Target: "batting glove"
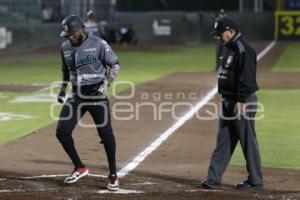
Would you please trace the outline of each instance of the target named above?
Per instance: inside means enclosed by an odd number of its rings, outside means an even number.
[[[61,89],[58,95],[57,100],[60,104],[63,104],[64,103],[64,99],[66,95],[65,90],[63,89]]]
[[[109,86],[109,84],[108,80],[104,80],[102,85],[100,86],[99,90],[102,95],[106,95],[107,94],[107,90]]]

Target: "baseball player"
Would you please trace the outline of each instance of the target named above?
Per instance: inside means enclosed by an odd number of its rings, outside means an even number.
[[[100,37],[105,40],[106,39],[106,35],[103,23],[97,23],[95,20],[95,13],[91,10],[89,10],[86,15],[87,17],[87,19],[84,24],[85,28],[85,32],[88,34],[92,34],[92,35]]]
[[[109,107],[109,102],[105,93],[107,85],[115,79],[120,69],[118,58],[109,45],[103,40],[95,36],[86,34],[83,21],[80,17],[71,14],[62,21],[63,30],[60,36],[67,39],[61,46],[62,69],[63,81],[58,97],[58,102],[63,103],[66,95],[67,82],[71,82],[72,88],[71,94],[65,102],[62,108],[56,131],[56,136],[73,163],[74,169],[70,175],[66,178],[64,182],[69,184],[74,183],[89,173],[88,169],[81,161],[75,148],[72,136],[72,132],[77,123],[86,112],[90,113],[96,125],[98,133],[101,139],[105,149],[110,173],[108,177],[109,182],[107,188],[109,190],[115,191],[119,189],[119,179],[116,172],[116,158],[115,160],[116,146],[115,139],[112,128]]]
[[[225,46],[222,50],[219,62],[218,71],[218,91],[222,96],[222,112],[220,117],[216,147],[212,155],[207,178],[202,184],[203,188],[213,189],[217,189],[221,183],[221,178],[227,167],[239,140],[246,160],[246,165],[249,175],[246,180],[236,185],[238,189],[257,188],[262,188],[262,181],[261,162],[259,148],[256,136],[254,121],[256,110],[257,97],[255,93],[258,89],[256,78],[256,67],[257,61],[255,52],[243,38],[237,27],[231,19],[225,19],[215,22],[215,29],[213,33]]]

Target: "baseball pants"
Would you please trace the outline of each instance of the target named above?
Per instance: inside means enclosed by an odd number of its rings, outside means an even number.
[[[256,114],[257,106],[257,98],[255,94],[253,94],[247,99],[246,103],[248,103],[247,109],[251,109],[251,112],[247,112],[246,116],[247,117],[243,116],[239,119],[228,119],[220,116],[219,123],[217,142],[216,147],[212,155],[212,156],[208,172],[208,178],[218,183],[221,183],[221,179],[228,165],[238,142],[239,141],[241,145],[242,149],[246,162],[246,167],[249,175],[247,180],[252,184],[262,184],[261,161],[259,147],[256,136],[255,127],[255,123],[254,119]],[[226,99],[222,99],[222,115],[226,117],[234,117],[234,110],[236,103],[236,101]]]
[[[57,137],[66,152],[74,164],[75,168],[84,167],[75,148],[74,142],[72,136],[73,130],[78,122],[86,112],[90,113],[97,127],[97,130],[105,149],[108,162],[109,166],[110,174],[116,174],[116,162],[115,158],[116,148],[116,143],[111,124],[111,119],[109,106],[109,102],[107,99],[95,100],[83,100],[77,96],[73,96],[75,97],[68,98],[61,111],[59,120],[57,125],[56,134]]]

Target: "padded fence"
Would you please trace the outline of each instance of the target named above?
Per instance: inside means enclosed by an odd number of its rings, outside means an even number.
[[[149,12],[134,13],[122,12],[115,15],[115,23],[132,25],[136,32],[139,42],[145,44],[153,43],[160,44],[167,44],[171,43],[176,44],[195,44],[195,45],[214,41],[210,34],[211,33],[214,20],[214,14],[211,12]],[[35,24],[16,24],[2,25],[1,27],[6,27],[7,31],[12,33],[12,43],[8,45],[5,50],[14,50],[16,51],[28,48],[34,48],[47,45],[58,45],[62,41],[59,37],[61,27],[59,23],[52,23],[46,24],[39,23]],[[236,12],[227,14],[239,25],[239,29],[248,40],[272,40],[274,37],[274,13],[241,13]]]
[[[212,31],[214,19],[214,13],[210,12],[193,12],[189,13],[183,12],[155,12],[135,13],[121,12],[116,14],[116,18],[123,24],[132,24],[135,29],[139,39],[139,41],[147,43],[162,43],[160,42],[169,43],[193,43],[197,44],[205,42],[210,42],[212,38],[209,33]],[[261,13],[245,12],[241,13],[237,12],[228,13],[228,17],[234,20],[239,26],[240,31],[249,39],[254,40],[272,40],[274,33],[274,13]],[[170,29],[170,34],[158,34],[160,29],[162,31],[168,28]]]

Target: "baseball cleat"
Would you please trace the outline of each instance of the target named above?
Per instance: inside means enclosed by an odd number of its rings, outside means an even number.
[[[252,184],[247,180],[245,181],[244,181],[240,183],[239,183],[235,186],[239,189],[260,189],[264,186],[261,184]]]
[[[73,172],[65,179],[64,183],[71,184],[76,182],[80,179],[88,175],[89,172],[87,168],[86,167],[83,167],[79,168],[75,168]]]
[[[119,190],[120,178],[116,175],[109,175],[108,178],[108,182],[109,180],[107,188],[109,191],[117,191]]]
[[[219,189],[220,185],[220,184],[210,179],[208,179],[204,181],[203,180],[202,184],[201,184],[203,188],[208,189],[212,189],[214,190]]]

